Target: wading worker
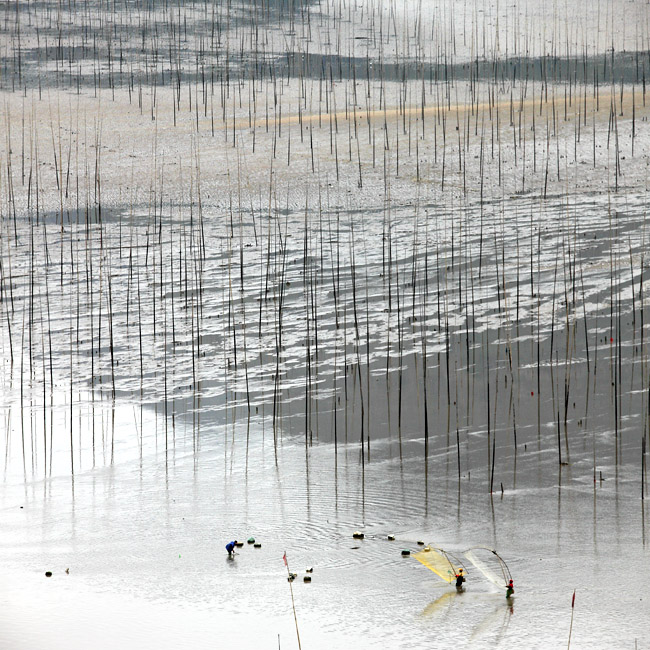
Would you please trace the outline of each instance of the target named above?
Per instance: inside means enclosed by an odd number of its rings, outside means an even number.
[[[465,582],[465,577],[463,574],[463,568],[459,568],[458,572],[455,577],[456,577],[456,588],[459,592],[463,589],[463,582]]]
[[[237,540],[236,540],[229,542],[225,547],[228,553],[229,557],[232,557],[234,554],[234,550],[237,543]]]

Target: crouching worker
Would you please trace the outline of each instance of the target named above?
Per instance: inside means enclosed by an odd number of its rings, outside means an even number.
[[[229,542],[225,547],[228,553],[229,557],[233,557],[235,552],[234,550],[236,546],[237,542],[237,540],[236,540]]]

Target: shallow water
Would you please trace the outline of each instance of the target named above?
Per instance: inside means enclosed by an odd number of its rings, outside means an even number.
[[[198,648],[232,640],[249,647],[275,645],[280,634],[283,647],[296,647],[291,595],[282,558],[284,551],[299,579],[292,585],[302,644],[308,647],[380,647],[388,642],[415,649],[457,642],[463,647],[546,647],[567,641],[573,588],[577,590],[573,642],[580,647],[645,647],[648,571],[645,525],[635,483],[624,465],[593,485],[590,468],[558,468],[549,455],[527,452],[517,456],[517,485],[489,498],[478,476],[457,481],[452,453],[431,462],[428,490],[423,486],[420,461],[394,459],[367,465],[362,479],[356,448],[341,449],[336,460],[328,444],[305,450],[292,442],[282,443],[275,466],[272,443],[256,441],[250,447],[218,437],[204,440],[199,454],[181,442],[167,463],[160,451],[115,466],[81,472],[72,483],[64,477],[4,486],[2,497],[3,525],[2,551],[7,579],[2,610],[5,647],[39,648],[46,637],[55,640],[49,647],[113,647],[117,643],[174,648],[181,642]],[[457,552],[475,544],[496,547],[509,563],[518,593],[512,606],[470,567],[466,593],[458,594],[413,559],[400,556],[401,548],[417,549],[420,538]],[[260,550],[246,544],[230,562],[223,547],[228,538],[246,539],[250,534],[263,543]],[[302,583],[305,567],[314,567],[312,584]],[[364,530],[365,540],[352,540],[353,530]],[[49,580],[42,575],[46,568],[55,573]]]
[[[642,442],[649,439],[647,218],[649,139],[645,86],[648,10],[644,3],[601,2],[582,13],[573,3],[493,3],[311,4],[273,3],[252,19],[248,3],[216,16],[205,2],[86,4],[80,14],[57,2],[0,7],[1,122],[0,343],[0,427],[3,590],[0,594],[0,647],[20,650],[50,648],[298,647],[292,597],[303,648],[555,647],[567,643],[576,589],[571,647],[646,647],[650,574]],[[512,605],[470,566],[466,592],[458,594],[401,549],[418,550],[420,540],[458,554],[477,544],[496,548],[509,564],[517,591]],[[253,535],[263,545],[226,558],[225,543]],[[289,586],[283,553],[300,577]],[[303,582],[305,568],[314,567],[311,585]]]

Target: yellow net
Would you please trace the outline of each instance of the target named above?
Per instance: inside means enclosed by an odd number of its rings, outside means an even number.
[[[455,565],[444,551],[430,546],[427,546],[422,550],[412,556],[448,583],[454,582],[459,571],[464,569]]]

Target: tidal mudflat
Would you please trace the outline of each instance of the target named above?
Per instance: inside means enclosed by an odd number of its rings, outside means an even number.
[[[567,643],[575,589],[571,647],[645,647],[648,643],[647,451],[650,398],[647,290],[649,8],[641,2],[557,3],[377,2],[229,3],[177,0],[168,2],[20,3],[0,7],[0,168],[0,292],[2,508],[2,635],[6,648],[205,647],[235,642],[244,647],[297,647],[296,618],[302,647],[517,647],[546,647]],[[401,550],[418,548],[421,540],[457,553],[479,544],[500,550],[515,578],[514,603],[470,569],[466,592],[458,594]],[[224,545],[254,536],[261,548],[246,544],[229,562]],[[283,553],[294,572],[295,619]]]

